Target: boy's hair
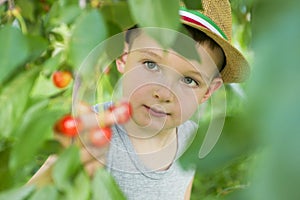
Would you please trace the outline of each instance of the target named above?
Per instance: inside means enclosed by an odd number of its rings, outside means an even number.
[[[190,35],[190,37],[194,39],[197,43],[202,44],[207,43],[209,47],[213,50],[216,48],[220,50],[223,54],[224,59],[226,59],[225,55],[221,47],[212,39],[203,32],[190,26],[183,24],[184,28],[187,30]],[[135,25],[136,26],[134,26],[126,31],[125,40],[128,45],[129,43],[129,50],[131,46],[131,44],[132,42],[135,37],[137,37],[138,33],[139,32],[135,29],[139,27]],[[217,66],[219,70],[219,72],[221,72],[225,65],[226,61],[227,60],[224,60],[221,66]]]

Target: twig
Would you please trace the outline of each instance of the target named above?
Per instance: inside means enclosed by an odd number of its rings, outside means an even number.
[[[83,9],[84,8],[86,7],[86,0],[79,0],[79,7]]]
[[[14,0],[8,0],[9,10],[13,10],[15,6]]]

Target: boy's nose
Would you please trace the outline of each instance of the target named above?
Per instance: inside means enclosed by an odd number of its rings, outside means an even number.
[[[154,88],[153,93],[153,97],[161,102],[164,102],[169,103],[173,101],[174,99],[174,95],[172,91],[168,88],[163,86],[158,86]]]

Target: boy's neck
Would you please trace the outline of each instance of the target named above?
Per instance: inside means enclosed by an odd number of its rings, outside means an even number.
[[[125,127],[130,140],[137,154],[146,167],[157,170],[163,170],[168,168],[172,163],[176,155],[177,149],[177,128],[169,129],[161,131],[155,134],[147,132],[144,128],[137,127],[130,123],[127,123]]]

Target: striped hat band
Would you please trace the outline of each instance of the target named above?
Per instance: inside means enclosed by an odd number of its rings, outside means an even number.
[[[223,31],[219,28],[217,24],[214,23],[211,19],[199,12],[194,10],[189,10],[183,7],[181,7],[179,11],[179,13],[181,17],[181,19],[190,23],[197,24],[195,25],[201,26],[205,28],[218,35],[224,39],[228,41],[228,39]]]

